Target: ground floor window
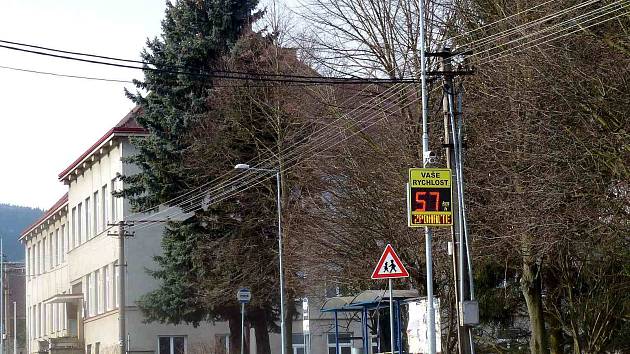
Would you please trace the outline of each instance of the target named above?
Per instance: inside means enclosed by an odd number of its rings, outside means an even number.
[[[215,335],[215,347],[214,349],[217,354],[228,354],[229,352],[229,334],[219,334]]]
[[[295,354],[305,354],[305,336],[302,334],[293,334],[292,337],[292,346],[293,350],[292,353]]]
[[[352,344],[352,333],[339,333],[339,346],[340,350],[339,354],[351,354]],[[327,335],[328,339],[328,354],[336,354],[336,348],[335,333],[330,333]]]
[[[159,350],[158,354],[186,354],[186,336],[161,336],[158,338],[159,342]]]

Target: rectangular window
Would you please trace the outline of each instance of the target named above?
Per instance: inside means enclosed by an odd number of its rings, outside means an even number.
[[[55,266],[59,264],[61,259],[61,253],[60,255],[61,249],[61,243],[60,234],[60,230],[58,227],[55,231],[55,238],[54,247],[55,255],[54,264]]]
[[[93,280],[93,276],[91,273],[86,275],[87,294],[86,303],[87,306],[86,311],[87,316],[85,317],[89,317],[92,316],[93,298],[93,283],[92,278]]]
[[[90,298],[90,302],[89,315],[93,316],[98,314],[98,285],[99,271],[95,271],[92,275],[91,280],[89,286]]]
[[[64,262],[65,258],[66,248],[66,242],[67,238],[66,231],[66,225],[64,224],[62,225],[61,226],[61,234],[60,253],[60,263]]]
[[[69,249],[73,249],[77,243],[76,241],[77,231],[77,212],[76,207],[72,207],[71,218],[71,225],[72,225],[71,229],[72,229],[71,233],[70,244]]]
[[[107,185],[103,185],[101,191],[101,221],[103,226],[103,230],[106,230],[108,226],[109,221],[107,216],[108,212],[108,200],[107,193],[108,187]]]
[[[215,347],[217,351],[217,354],[228,354],[229,352],[229,334],[216,334],[215,337]]]
[[[186,354],[186,336],[158,336],[159,346],[159,350],[158,354]]]
[[[111,309],[111,296],[110,292],[111,290],[110,281],[111,283],[109,265],[108,265],[104,267],[103,268],[103,311],[107,311]]]
[[[339,342],[340,354],[351,354],[352,346],[352,333],[339,333]],[[328,340],[328,354],[336,354],[336,347],[335,334],[330,332],[327,336]]]
[[[76,227],[77,233],[77,237],[76,241],[75,246],[78,246],[82,244],[83,237],[82,216],[83,218],[82,209],[82,203],[79,203],[77,207],[77,219],[76,217],[77,222]]]
[[[112,285],[113,291],[114,307],[117,308],[119,304],[118,291],[119,274],[119,270],[117,265],[117,261],[115,261],[113,267],[113,271],[114,273],[113,277],[114,281]]]
[[[55,256],[54,245],[54,233],[51,232],[49,235],[49,243],[48,248],[49,246],[48,253],[48,268],[51,269],[54,267],[54,260]]]
[[[29,276],[30,276],[31,268],[31,247],[27,247],[26,250],[26,262],[25,260],[26,268],[26,275]],[[27,279],[28,281],[28,278]]]
[[[92,345],[90,344],[89,343],[86,347],[86,354],[92,354]]]
[[[101,224],[99,219],[100,217],[100,205],[99,192],[95,191],[93,195],[93,225],[95,235],[99,234],[101,231]]]
[[[85,220],[84,218],[85,224],[85,239],[86,241],[92,238],[90,223],[92,222],[90,204],[90,197],[89,197],[85,199],[85,206],[84,204],[85,210]]]
[[[47,252],[48,244],[48,239],[45,237],[42,242],[42,254],[40,274],[44,273],[46,271],[46,267],[48,262]]]
[[[100,342],[96,342],[94,345],[94,354],[99,354],[100,348]]]
[[[117,198],[115,198],[112,194],[116,192],[116,178],[115,178],[111,180],[111,191],[110,195],[111,195],[110,201],[111,207],[111,222],[114,223],[118,221],[117,204]]]
[[[58,331],[58,312],[57,308],[58,304],[55,303],[50,305],[52,308],[52,315],[51,313],[52,321],[52,332],[54,332]]]
[[[305,336],[302,334],[293,334],[292,337],[292,346],[293,350],[292,353],[295,354],[305,354]]]
[[[41,335],[44,336],[48,333],[48,329],[47,325],[48,325],[47,319],[47,315],[48,305],[46,304],[42,304],[42,331]]]
[[[95,280],[97,283],[97,313],[100,314],[104,312],[104,308],[103,304],[104,298],[104,277],[100,270],[95,271],[96,278],[95,276]]]

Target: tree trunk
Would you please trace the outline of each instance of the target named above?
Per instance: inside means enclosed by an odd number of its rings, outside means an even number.
[[[241,321],[240,316],[232,316],[228,318],[229,331],[230,329],[229,340],[229,350],[230,354],[240,354],[241,344]]]
[[[530,343],[530,352],[533,354],[549,354],[549,350],[547,344],[547,336],[546,332],[543,312],[542,289],[542,284],[540,274],[540,266],[534,262],[531,253],[531,248],[527,246],[527,241],[525,241],[523,257],[523,274],[520,281],[521,285],[521,290],[524,296],[526,303],[529,317],[531,334]]]
[[[252,320],[255,332],[256,348],[256,354],[271,354],[268,328],[267,323],[264,312],[259,311],[254,314]]]

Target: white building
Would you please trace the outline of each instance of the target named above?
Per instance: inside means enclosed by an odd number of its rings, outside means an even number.
[[[123,158],[134,155],[136,149],[129,141],[129,137],[145,135],[144,131],[133,118],[137,111],[133,110],[61,173],[58,179],[68,186],[68,192],[36,222],[22,233],[21,240],[25,247],[27,352],[76,353],[98,354],[105,353],[120,353],[120,340],[118,284],[118,237],[112,234],[118,230],[110,224],[127,219],[132,213],[128,204],[123,199],[112,197],[112,191],[122,190],[122,183],[117,176],[134,174],[137,170],[135,166],[121,162]],[[157,323],[144,323],[142,315],[136,305],[137,299],[159,285],[145,270],[156,268],[153,257],[161,252],[162,224],[139,228],[135,235],[125,241],[125,335],[128,353],[187,354],[192,353],[219,354],[227,353],[229,329],[226,322],[202,325],[197,328],[186,325],[165,325]],[[335,353],[334,333],[331,329],[330,315],[319,315],[319,308],[311,308],[311,354]],[[301,319],[297,319],[293,326],[293,354],[306,353]],[[347,339],[340,345],[342,354],[349,354],[352,347],[361,347],[360,341]],[[272,353],[280,353],[280,334],[271,334],[270,341]],[[351,332],[346,329],[341,333],[345,338],[360,335],[360,330]],[[250,352],[255,354],[255,344],[251,343]]]

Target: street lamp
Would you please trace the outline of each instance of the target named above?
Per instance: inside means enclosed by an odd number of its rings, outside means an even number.
[[[280,174],[280,169],[274,169],[256,168],[246,164],[239,163],[233,168],[241,170],[249,170],[271,172],[275,172],[276,176],[277,192],[277,201],[278,223],[278,240],[279,262],[280,295],[281,330],[281,354],[285,354],[286,349],[285,348],[286,343],[285,328],[284,296],[284,282],[282,256],[282,239],[281,216],[281,197],[280,184],[281,179]]]

